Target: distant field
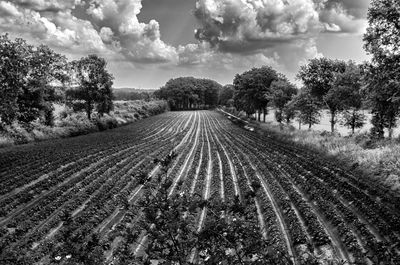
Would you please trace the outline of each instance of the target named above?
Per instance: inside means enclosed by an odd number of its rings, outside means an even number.
[[[290,255],[294,264],[301,264],[302,255],[313,255],[323,264],[333,261],[343,260],[360,264],[372,264],[386,255],[391,245],[393,254],[399,258],[400,226],[400,212],[398,201],[388,196],[386,192],[306,150],[265,137],[243,129],[234,124],[220,113],[209,111],[188,111],[184,112],[170,112],[145,119],[117,129],[73,138],[55,140],[29,145],[0,149],[0,246],[1,252],[0,261],[6,260],[11,254],[29,257],[34,261],[43,264],[51,264],[55,257],[65,258],[58,247],[67,230],[79,235],[83,245],[93,233],[99,235],[101,244],[109,246],[103,250],[108,264],[118,256],[132,225],[140,216],[139,212],[127,214],[124,203],[134,203],[140,197],[145,186],[155,182],[160,166],[156,159],[162,159],[173,151],[178,154],[168,169],[167,178],[172,180],[170,194],[174,193],[178,182],[183,181],[183,190],[189,194],[201,194],[204,200],[218,198],[223,201],[233,200],[237,196],[241,199],[250,192],[255,192],[252,209],[258,217],[260,233],[273,240],[279,250]],[[142,234],[137,242],[128,246],[133,255],[141,255],[141,249],[148,239]],[[201,228],[207,220],[207,206],[203,207],[194,221]],[[138,177],[138,172],[145,172],[149,179],[143,183]],[[253,190],[255,186],[261,187],[258,191]]]

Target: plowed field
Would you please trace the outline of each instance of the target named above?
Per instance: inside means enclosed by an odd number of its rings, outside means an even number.
[[[75,232],[87,237],[94,233],[100,234],[100,240],[109,240],[110,247],[103,252],[111,261],[120,242],[116,232],[123,234],[133,216],[126,217],[124,203],[133,202],[140,197],[147,182],[138,177],[138,171],[147,175],[148,181],[156,175],[160,167],[158,161],[174,151],[176,155],[167,174],[173,182],[169,194],[173,194],[178,182],[182,181],[184,189],[191,194],[201,194],[206,199],[218,197],[223,201],[232,200],[236,195],[240,198],[258,182],[262,191],[254,200],[262,233],[267,237],[273,237],[278,247],[291,256],[294,264],[300,264],[301,255],[313,255],[320,260],[342,260],[364,264],[376,264],[388,255],[400,256],[400,206],[394,198],[350,172],[345,171],[309,151],[242,129],[220,113],[211,111],[193,111],[189,112],[171,112],[146,119],[124,127],[100,133],[9,148],[0,150],[0,245],[2,261],[12,251],[32,257],[35,261],[45,263],[50,260],[46,256],[61,238],[59,231],[64,227],[66,212],[77,224]],[[199,230],[207,217],[207,209],[204,208],[199,218]],[[135,251],[140,252],[139,244]]]

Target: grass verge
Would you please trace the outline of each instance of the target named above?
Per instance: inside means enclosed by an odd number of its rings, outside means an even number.
[[[114,102],[114,109],[111,113],[101,116],[96,113],[93,114],[91,119],[89,120],[84,112],[74,112],[70,109],[62,105],[56,106],[55,117],[55,125],[52,127],[43,125],[40,121],[33,122],[27,125],[23,125],[17,122],[3,128],[0,132],[0,148],[20,144],[51,139],[71,137],[114,128],[125,125],[144,118],[162,113],[166,111],[168,107],[166,101],[146,101],[139,100],[135,101],[118,101]]]

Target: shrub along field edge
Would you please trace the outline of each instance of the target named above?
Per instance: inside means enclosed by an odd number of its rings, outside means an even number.
[[[0,131],[0,148],[37,141],[61,138],[72,137],[110,129],[125,125],[154,115],[160,114],[168,110],[168,106],[166,101],[160,100],[147,101],[139,100],[133,101],[118,101],[114,102],[114,110],[108,114],[100,115],[95,112],[90,121],[84,112],[76,112],[64,106],[59,106],[62,110],[56,111],[55,124],[53,127],[47,126],[37,121],[27,125],[23,125],[17,122],[5,127],[3,131]]]
[[[383,140],[376,142],[372,141],[367,133],[343,137],[324,131],[323,132],[310,130],[308,131],[295,129],[292,125],[276,125],[269,123],[263,123],[248,119],[241,115],[240,119],[248,121],[248,129],[254,128],[255,132],[270,137],[274,138],[280,141],[289,142],[312,151],[326,158],[337,166],[347,170],[351,170],[356,176],[363,178],[374,185],[378,185],[383,189],[387,190],[395,196],[400,198],[400,144],[399,139]]]

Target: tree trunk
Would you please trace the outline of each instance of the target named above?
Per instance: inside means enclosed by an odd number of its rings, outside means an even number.
[[[334,133],[335,125],[335,118],[336,112],[331,110],[331,121],[330,119],[331,127],[331,132]]]
[[[388,133],[388,138],[391,139],[392,137],[393,131],[392,124],[393,123],[389,122]]]
[[[310,121],[308,130],[311,130],[312,124]]]
[[[261,119],[261,111],[259,108],[257,115],[258,113],[258,120],[260,123]]]
[[[89,100],[87,103],[86,110],[87,116],[90,121],[91,118],[91,103]]]
[[[299,118],[299,130],[301,130],[301,120]]]
[[[265,123],[266,122],[266,118],[267,110],[266,108],[263,108],[263,122]]]

